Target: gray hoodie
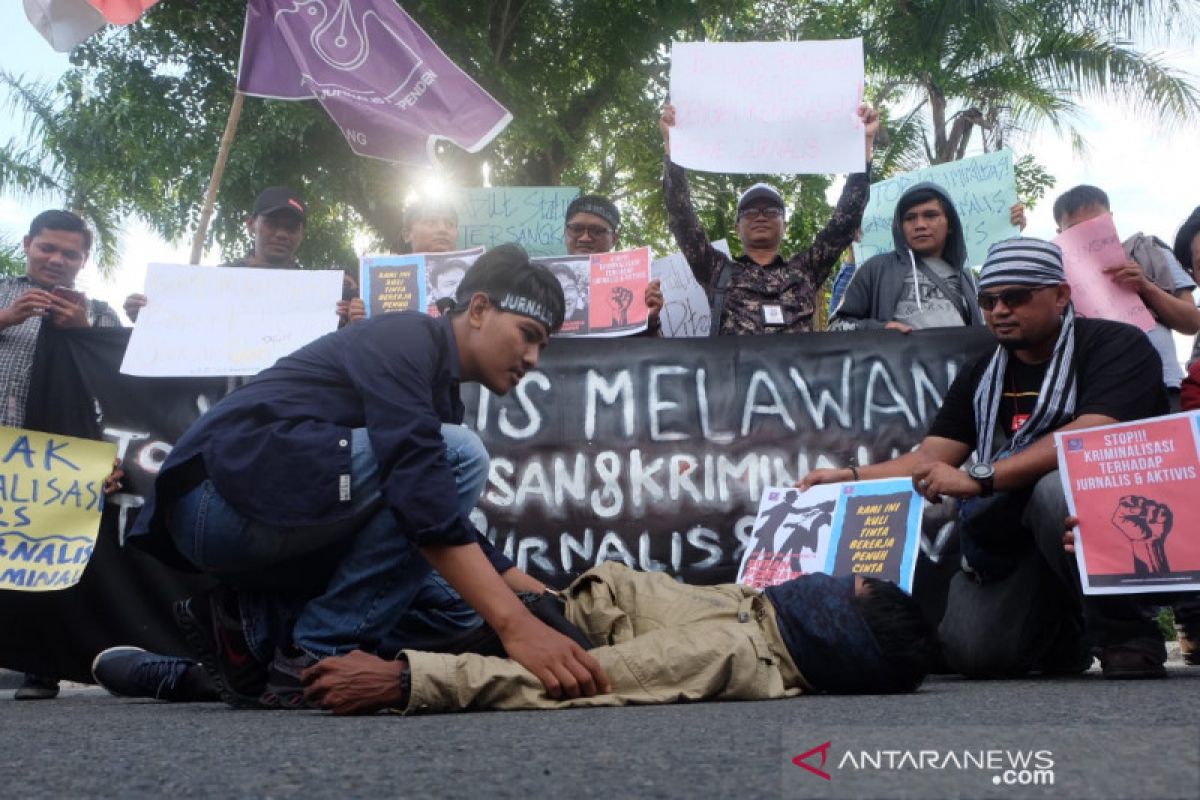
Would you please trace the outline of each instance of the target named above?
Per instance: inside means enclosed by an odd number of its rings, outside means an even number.
[[[905,198],[915,191],[930,190],[942,200],[951,228],[941,258],[957,270],[959,286],[970,310],[971,324],[982,325],[983,320],[975,300],[978,290],[974,274],[966,265],[967,251],[961,221],[951,200],[942,187],[932,182],[921,182],[907,189],[897,203],[892,226],[895,250],[873,256],[857,268],[830,323],[830,329],[880,329],[894,319],[897,305],[903,299],[906,278],[910,275],[915,286],[933,282],[918,267],[919,256],[913,253],[904,236],[901,209],[905,207]],[[916,302],[920,305],[920,294],[918,290]]]

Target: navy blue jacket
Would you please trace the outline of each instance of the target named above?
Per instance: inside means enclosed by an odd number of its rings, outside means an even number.
[[[460,378],[457,345],[449,318],[434,319],[416,311],[377,316],[326,335],[285,357],[215,405],[182,436],[162,466],[153,494],[139,515],[130,536],[148,538],[139,545],[178,564],[164,521],[175,499],[207,476],[222,497],[243,515],[265,524],[284,527],[320,525],[345,520],[353,513],[350,493],[351,429],[365,427],[376,458],[385,499],[397,519],[399,529],[418,545],[445,546],[479,542],[500,573],[513,566],[457,510],[457,488],[440,433],[442,423],[461,424],[465,412],[459,397]]]

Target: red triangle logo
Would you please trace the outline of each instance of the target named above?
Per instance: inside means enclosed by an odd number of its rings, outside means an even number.
[[[831,775],[824,771],[829,749],[831,745],[831,740],[824,743],[806,752],[796,756],[792,760],[793,764],[806,770],[828,781],[831,781]],[[820,757],[820,763],[818,768],[805,762],[806,760],[814,756],[819,753]]]

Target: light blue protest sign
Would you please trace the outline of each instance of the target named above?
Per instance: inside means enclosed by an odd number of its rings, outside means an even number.
[[[916,183],[933,182],[942,187],[950,196],[961,220],[968,250],[968,265],[977,266],[982,264],[992,243],[1020,235],[1020,229],[1010,223],[1010,208],[1018,202],[1011,150],[1005,150],[916,170],[871,185],[871,197],[862,220],[863,240],[855,245],[856,262],[860,264],[872,256],[895,249],[892,228],[895,207],[902,194]]]
[[[459,247],[464,249],[479,246],[489,249],[501,244],[514,242],[524,247],[531,256],[553,256],[566,254],[564,234],[565,215],[568,205],[581,193],[577,187],[492,187],[465,189],[456,201],[459,218]]]

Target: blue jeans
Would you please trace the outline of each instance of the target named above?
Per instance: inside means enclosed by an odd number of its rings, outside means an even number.
[[[244,627],[249,643],[260,658],[270,658],[273,643],[291,642],[318,658],[363,649],[370,652],[395,651],[471,629],[481,623],[480,618],[430,566],[403,530],[383,498],[377,464],[364,429],[355,429],[352,436],[352,516],[343,522],[309,527],[276,527],[250,520],[227,503],[208,479],[177,501],[170,512],[170,531],[180,552],[202,570],[248,590],[240,594]],[[478,436],[463,426],[442,425],[448,460],[456,476],[458,511],[468,515],[478,501],[487,480],[489,457]],[[313,565],[327,564],[328,575],[310,575]],[[277,588],[280,581],[294,584],[287,591]]]

